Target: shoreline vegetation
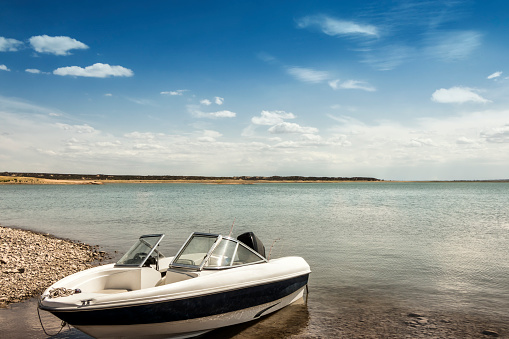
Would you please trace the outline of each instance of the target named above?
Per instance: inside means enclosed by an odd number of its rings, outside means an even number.
[[[379,179],[368,177],[315,177],[293,176],[273,176],[269,177],[257,176],[220,177],[204,176],[184,176],[162,175],[150,175],[146,176],[136,175],[112,175],[98,174],[94,175],[86,174],[68,174],[46,173],[0,172],[0,184],[82,184],[96,185],[120,183],[191,183],[214,184],[246,184],[269,183],[309,183],[332,182],[371,182],[384,181]]]
[[[110,258],[108,253],[99,250],[98,246],[94,246],[67,239],[62,239],[51,235],[23,229],[0,226],[0,308],[5,308],[12,303],[17,303],[38,296],[48,287],[55,282],[69,275],[98,265]]]
[[[269,177],[259,176],[236,176],[232,177],[194,176],[154,175],[116,175],[94,174],[71,174],[49,173],[9,172],[0,172],[0,184],[26,184],[38,185],[53,184],[76,185],[97,185],[121,183],[186,183],[246,185],[251,184],[274,183],[330,183],[335,182],[339,183],[346,182],[415,182],[429,183],[434,182],[479,182],[508,183],[509,179],[489,180],[445,180],[409,181],[387,180],[369,177],[318,177],[296,176],[273,176]]]

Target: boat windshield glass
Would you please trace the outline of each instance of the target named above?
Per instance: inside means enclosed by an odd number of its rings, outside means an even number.
[[[200,266],[207,255],[218,238],[218,235],[203,235],[193,234],[191,238],[180,252],[177,257],[173,260],[172,265],[196,266]]]
[[[163,256],[156,248],[157,246],[164,236],[165,235],[159,234],[155,234],[153,235],[147,235],[141,236],[138,240],[130,249],[116,264],[118,266],[133,266],[142,267],[145,263],[150,264],[157,264],[158,258]]]
[[[238,243],[227,239],[223,239],[216,247],[212,253],[208,258],[206,263],[204,267],[216,267],[231,266],[238,244]]]
[[[263,262],[267,262],[264,258],[243,244],[232,238],[226,238],[218,235],[199,233],[194,233],[179,252],[170,265],[173,267],[178,267],[198,269],[220,269]]]

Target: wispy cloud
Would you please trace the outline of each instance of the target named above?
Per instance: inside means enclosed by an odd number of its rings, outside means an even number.
[[[253,117],[251,120],[252,123],[256,125],[265,125],[270,126],[282,123],[285,119],[294,119],[295,115],[291,112],[279,111],[267,111],[262,111],[260,116]]]
[[[56,36],[54,37],[46,35],[39,36],[34,36],[29,39],[30,44],[34,50],[40,53],[45,53],[57,55],[68,55],[72,54],[69,51],[76,49],[88,49],[89,47],[85,44],[75,39],[65,36]]]
[[[19,41],[15,39],[0,37],[0,52],[13,52],[17,51],[23,46],[23,42]]]
[[[458,103],[460,104],[468,102],[481,103],[486,103],[491,102],[478,94],[477,94],[475,89],[470,88],[466,87],[451,87],[453,88],[446,89],[442,88],[435,91],[432,95],[431,100],[440,103]]]
[[[330,36],[365,36],[378,37],[378,28],[372,25],[362,24],[351,21],[337,19],[322,15],[317,15],[315,16],[306,16],[297,20],[297,24],[299,28],[319,28],[324,33]]]
[[[212,142],[216,142],[217,139],[223,136],[222,135],[222,134],[216,131],[212,130],[204,130],[203,133],[204,134],[200,137],[198,137],[198,141],[201,142],[208,142],[208,143]]]
[[[63,76],[70,76],[89,77],[104,78],[112,76],[117,77],[131,77],[135,74],[133,71],[127,68],[120,66],[112,66],[108,64],[98,63],[89,66],[84,68],[77,66],[62,67],[57,69],[53,71],[53,74]]]
[[[343,82],[340,82],[340,80],[334,80],[329,82],[329,86],[334,89],[355,89],[362,90],[370,92],[373,92],[377,89],[368,83],[363,81],[352,80],[348,80]]]
[[[214,97],[213,101],[212,101],[208,99],[204,99],[200,100],[200,104],[205,106],[209,106],[213,104],[213,103],[217,105],[223,105],[225,99],[221,97],[216,97],[218,96]]]
[[[495,79],[501,76],[503,72],[502,71],[499,71],[495,72],[488,76],[487,79]]]
[[[331,78],[329,73],[325,71],[321,71],[315,70],[311,68],[295,67],[287,67],[287,72],[298,80],[301,81],[311,83],[319,83]]]
[[[311,134],[318,133],[318,129],[313,127],[303,127],[296,123],[282,122],[278,124],[273,126],[267,130],[271,133],[276,134],[286,134],[290,133],[307,134]]]
[[[432,58],[447,62],[465,59],[469,57],[481,46],[483,34],[475,30],[451,30],[444,25],[464,17],[466,6],[464,2],[458,1],[411,1],[397,2],[390,9],[383,4],[378,12],[375,5],[368,10],[362,13],[363,23],[356,19],[340,18],[324,15],[315,15],[305,16],[297,20],[297,27],[301,29],[316,29],[320,32],[329,36],[355,38],[352,50],[357,51],[361,62],[369,64],[378,70],[392,70],[414,58]]]
[[[374,68],[381,71],[387,71],[392,70],[403,64],[407,61],[414,58],[418,53],[416,47],[412,47],[399,43],[393,43],[386,45],[379,45],[362,52],[361,62],[369,64]]]
[[[56,123],[56,126],[63,130],[70,131],[80,134],[94,134],[99,132],[94,128],[86,124],[82,125],[72,125],[61,123]]]
[[[196,105],[187,105],[187,111],[193,115],[194,117],[201,118],[215,119],[220,118],[234,118],[236,117],[236,113],[228,110],[224,110],[213,112],[205,112],[201,110],[200,106]]]
[[[184,93],[188,91],[189,90],[183,89],[178,89],[180,90],[170,91],[163,91],[159,93],[162,95],[178,96],[182,96]]]
[[[488,130],[481,133],[481,137],[486,139],[487,142],[494,143],[509,143],[509,124],[505,125],[506,126],[492,128]]]
[[[40,70],[36,69],[25,69],[25,72],[35,74],[40,74],[41,72]]]
[[[10,70],[6,65],[2,64],[0,64],[0,70],[5,71],[10,71]]]
[[[423,49],[432,56],[445,61],[452,61],[464,59],[471,55],[473,51],[477,49],[481,44],[482,34],[476,31],[436,31],[429,33],[428,37],[425,41],[426,47]]]

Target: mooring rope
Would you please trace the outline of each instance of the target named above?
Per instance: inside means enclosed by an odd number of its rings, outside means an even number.
[[[76,293],[77,291],[73,289],[69,289],[62,287],[52,289],[48,292],[49,294],[49,298],[53,298],[64,297],[72,295]],[[40,300],[37,307],[37,311],[40,323],[44,333],[48,336],[55,336],[57,335],[62,331],[66,324],[69,325],[64,321],[62,321],[61,326],[57,333],[53,334],[49,334],[46,330],[43,324],[40,314],[39,306],[41,302],[41,300]]]
[[[66,325],[69,325],[64,321],[62,321],[61,326],[57,333],[53,334],[48,333],[45,328],[43,324],[42,319],[40,315],[39,305],[38,304],[37,309],[38,317],[43,331],[46,335],[52,337],[50,336],[55,336],[59,334],[63,329]]]

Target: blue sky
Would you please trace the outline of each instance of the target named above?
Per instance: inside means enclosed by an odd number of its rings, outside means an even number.
[[[233,176],[250,175],[367,176],[390,180],[419,180],[500,179],[509,177],[509,72],[508,62],[509,4],[505,1],[426,1],[107,1],[5,1],[0,12],[0,171],[30,171],[35,172]]]

